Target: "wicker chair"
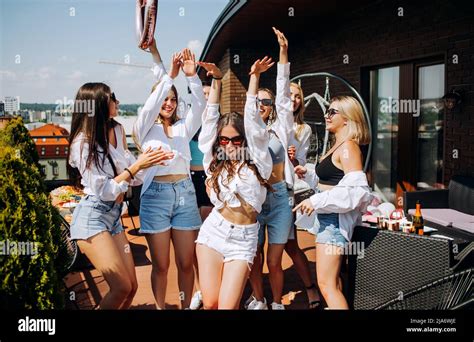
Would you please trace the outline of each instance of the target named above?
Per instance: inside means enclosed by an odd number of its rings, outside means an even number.
[[[436,280],[407,292],[375,308],[375,310],[443,310],[470,309],[474,308],[474,294],[473,289],[474,275],[474,267]]]

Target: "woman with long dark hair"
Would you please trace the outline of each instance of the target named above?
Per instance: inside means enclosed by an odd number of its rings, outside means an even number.
[[[101,272],[109,286],[109,290],[100,303],[100,309],[125,309],[129,307],[137,290],[137,283],[132,253],[120,221],[120,217],[122,209],[123,195],[127,190],[129,185],[137,185],[141,183],[140,170],[159,164],[173,156],[169,153],[165,153],[159,149],[155,151],[147,150],[136,160],[127,148],[124,129],[114,118],[117,114],[119,102],[106,84],[100,83],[86,83],[78,90],[72,121],[70,139],[70,153],[68,163],[68,169],[71,180],[76,186],[83,188],[85,196],[74,210],[71,226],[71,239],[76,240],[79,247],[92,263],[97,270]]]
[[[202,114],[205,108],[205,100],[201,82],[196,73],[195,57],[188,48],[179,53],[175,54],[172,59],[170,72],[167,74],[154,41],[150,48],[155,65],[153,71],[158,81],[139,114],[134,126],[134,136],[141,149],[162,147],[166,151],[172,151],[175,157],[165,165],[147,169],[142,188],[140,212],[141,232],[145,234],[151,255],[152,263],[151,281],[156,303],[159,309],[164,309],[168,271],[170,260],[170,243],[172,239],[175,253],[175,259],[178,271],[178,281],[182,309],[189,308],[194,284],[194,271],[193,264],[195,253],[195,239],[202,223],[197,203],[195,189],[190,176],[190,165],[191,155],[189,143],[201,125]],[[191,107],[183,120],[178,117],[178,94],[173,84],[181,68],[185,75],[191,94]]]
[[[214,208],[201,227],[197,241],[196,250],[198,261],[204,309],[237,309],[257,250],[259,224],[256,218],[266,197],[267,189],[272,189],[266,180],[271,176],[272,161],[268,151],[268,132],[257,110],[257,92],[260,75],[274,65],[268,57],[255,61],[250,72],[250,80],[244,115],[234,112],[219,116],[218,105],[222,72],[212,63],[199,63],[214,78],[204,118],[202,131],[199,137],[199,147],[204,154],[204,166],[208,177],[207,183]]]

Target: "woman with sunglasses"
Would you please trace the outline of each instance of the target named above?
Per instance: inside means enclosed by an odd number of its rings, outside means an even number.
[[[152,288],[158,308],[164,310],[167,284],[167,277],[170,259],[170,241],[173,241],[176,263],[178,271],[178,283],[180,291],[181,308],[189,308],[194,284],[193,264],[195,253],[195,238],[202,222],[199,213],[194,186],[190,178],[190,165],[191,155],[189,143],[201,125],[202,114],[205,107],[205,100],[201,82],[196,73],[195,57],[188,48],[172,57],[170,74],[166,73],[154,41],[150,48],[155,63],[153,71],[158,81],[138,116],[134,126],[135,140],[142,149],[153,148],[161,148],[174,153],[174,158],[165,165],[151,168],[147,171],[144,179],[141,196],[140,217],[141,227],[140,232],[145,234],[150,251],[152,262],[151,280]],[[178,104],[178,95],[173,83],[181,68],[186,77],[188,86],[191,91],[191,106],[184,119],[179,119],[177,114]]]
[[[268,133],[262,120],[257,111],[257,92],[260,75],[274,64],[266,57],[256,61],[251,68],[249,85],[244,115],[234,112],[220,116],[218,110],[222,72],[212,63],[199,63],[214,79],[212,84],[199,141],[199,147],[204,154],[204,166],[208,176],[207,185],[214,208],[201,227],[197,241],[196,250],[198,261],[204,309],[238,309],[240,301],[257,249],[259,224],[256,217],[261,210],[269,185],[266,180],[271,176],[272,162],[268,150]]]
[[[119,102],[106,84],[100,83],[86,83],[78,90],[75,103],[93,103],[93,113],[73,112],[71,132],[69,139],[71,152],[68,159],[68,171],[72,184],[82,188],[85,194],[74,211],[71,226],[71,239],[77,240],[77,245],[93,264],[96,269],[102,273],[109,287],[109,291],[103,298],[99,305],[99,309],[126,309],[130,306],[137,289],[134,260],[120,220],[122,208],[123,196],[129,185],[139,185],[142,181],[143,172],[139,171],[159,164],[168,159],[172,158],[172,154],[163,152],[160,148],[155,151],[147,150],[136,160],[127,147],[124,128],[113,118],[117,116]]]
[[[361,213],[365,211],[372,199],[366,176],[363,170],[363,159],[360,146],[370,143],[370,136],[360,103],[355,98],[348,96],[339,96],[332,99],[328,110],[325,116],[327,130],[335,135],[335,144],[322,158],[314,172],[302,166],[297,166],[295,170],[299,176],[311,177],[309,183],[318,183],[317,193],[296,206],[294,211],[300,210],[303,214],[310,215],[316,211],[320,226],[316,238],[316,269],[318,284],[329,309],[348,309],[348,304],[343,294],[339,275],[344,252],[350,241],[354,228],[360,221]]]
[[[304,122],[304,114],[305,110],[304,99],[304,95],[302,87],[297,83],[292,82],[290,85],[291,98],[294,121],[293,127],[294,131],[288,150],[290,159],[295,166],[299,165],[303,166],[306,164],[307,154],[310,145],[310,141],[312,130],[310,126]],[[308,299],[309,309],[318,309],[320,305],[320,297],[316,285],[312,280],[308,259],[298,245],[296,225],[294,223],[284,250],[292,260],[294,266],[304,285]]]
[[[282,32],[273,28],[280,47],[280,56],[277,74],[277,93],[276,98],[269,89],[258,89],[258,100],[261,117],[266,124],[269,132],[269,150],[273,163],[272,173],[269,182],[274,190],[273,192],[268,192],[262,211],[257,218],[260,224],[259,241],[259,247],[250,278],[253,291],[253,296],[247,300],[247,310],[267,310],[267,303],[263,293],[262,265],[265,236],[265,228],[268,233],[267,265],[269,270],[269,276],[273,297],[272,310],[285,310],[284,306],[281,302],[284,282],[284,276],[282,266],[282,260],[283,252],[293,225],[292,202],[288,189],[293,187],[294,179],[294,169],[288,155],[289,142],[294,133],[293,126],[293,113],[290,95],[290,83],[289,79],[290,65],[288,58],[288,41]]]

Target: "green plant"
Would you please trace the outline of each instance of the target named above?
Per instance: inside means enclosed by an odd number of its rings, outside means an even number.
[[[0,275],[1,279],[0,288],[0,307],[12,307],[32,309],[50,309],[63,307],[63,287],[61,278],[65,270],[62,260],[66,260],[61,241],[60,220],[59,213],[52,205],[44,184],[44,178],[39,168],[38,157],[34,144],[21,120],[15,119],[10,122],[5,129],[0,132],[0,239],[3,245],[3,253],[0,253]],[[6,244],[26,243],[33,247],[29,252],[38,252],[33,255],[24,255],[12,253],[5,250]]]

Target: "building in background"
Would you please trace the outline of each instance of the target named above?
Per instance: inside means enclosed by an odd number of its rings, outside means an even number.
[[[10,114],[14,114],[18,112],[20,109],[20,102],[18,97],[9,96],[5,96],[4,101],[5,112]]]
[[[54,124],[46,124],[38,128],[30,130],[30,134],[35,142],[37,151],[40,159],[39,161],[47,180],[64,180],[68,179],[66,166],[69,153],[69,144],[68,142],[69,132],[64,128]]]
[[[5,105],[3,101],[0,101],[0,116],[4,115],[5,111]]]
[[[291,64],[291,77],[313,72],[329,72],[345,79],[360,93],[368,109],[372,128],[373,145],[368,172],[370,185],[382,194],[386,200],[401,205],[403,191],[446,186],[453,175],[474,176],[474,31],[474,6],[453,1],[440,0],[417,2],[395,2],[387,0],[339,1],[279,1],[231,0],[214,24],[204,47],[200,60],[217,63],[224,73],[221,103],[222,112],[237,111],[242,112],[249,80],[248,71],[254,61],[267,55],[278,60],[278,46],[271,26],[281,29],[289,38],[289,56]],[[305,95],[316,93],[323,95],[326,89],[325,77],[310,77],[301,80]],[[454,89],[462,94],[462,103],[453,108],[445,105],[443,96]],[[324,122],[322,109],[313,104],[307,108],[306,121]],[[330,95],[351,95],[350,91],[343,83],[330,78]],[[261,86],[275,90],[276,66],[261,76]],[[401,102],[418,106],[418,114],[411,107],[407,110],[395,110],[394,104]],[[205,71],[200,69],[200,77],[205,80]]]

